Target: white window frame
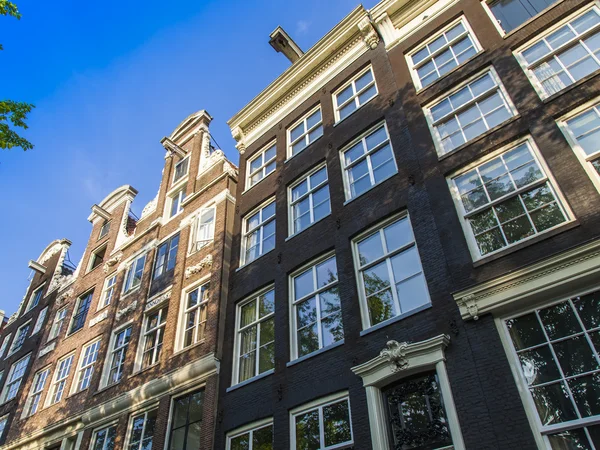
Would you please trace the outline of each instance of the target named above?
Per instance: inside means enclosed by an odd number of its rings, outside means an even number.
[[[237,303],[235,306],[236,311],[235,316],[235,326],[234,357],[232,386],[243,383],[247,383],[260,377],[266,376],[274,372],[274,368],[261,373],[256,373],[259,371],[260,339],[260,324],[265,321],[274,318],[275,312],[269,314],[263,317],[253,321],[250,325],[246,325],[245,329],[253,326],[257,326],[256,356],[255,374],[246,380],[240,381],[240,365],[241,335],[242,335],[240,327],[241,319],[241,308],[249,302],[256,301],[258,306],[258,298],[269,291],[273,291],[275,296],[275,288],[273,284],[256,292]]]
[[[22,324],[18,327],[16,331],[7,356],[8,357],[19,351],[23,346],[30,335],[29,332],[31,328],[31,324],[32,320],[31,319],[26,322]],[[26,328],[24,336],[18,348],[15,348],[15,345],[18,341],[21,335],[21,331]]]
[[[320,440],[321,444],[319,450],[338,449],[342,449],[349,448],[354,446],[354,433],[352,423],[352,413],[350,401],[350,397],[348,391],[338,393],[317,399],[292,409],[289,414],[290,420],[290,450],[297,450],[296,439],[296,425],[295,420],[296,416],[317,410],[319,415],[319,424]],[[345,400],[348,405],[348,412],[350,427],[351,441],[327,447],[325,446],[324,431],[324,421],[323,408],[332,404],[340,402]]]
[[[336,124],[344,120],[353,115],[353,114],[379,95],[377,83],[373,68],[371,64],[354,75],[332,93],[332,103],[334,108],[335,120]],[[359,91],[356,90],[355,81],[371,70],[373,81],[368,84]],[[337,100],[337,95],[350,86],[352,86],[353,95],[339,106]],[[358,99],[359,95],[368,90],[371,86],[375,86],[375,95],[360,105]],[[340,109],[350,103],[353,100],[357,108],[343,119],[340,119]]]
[[[599,151],[588,156],[579,143],[575,135],[568,124],[569,121],[594,108],[600,116],[600,98],[596,98],[571,111],[559,119],[557,122],[567,141],[598,191],[600,193],[600,175],[592,164],[592,160],[600,159],[600,151]]]
[[[143,444],[145,436],[149,413],[157,411],[157,421],[158,419],[158,405],[152,405],[152,406],[133,412],[129,416],[126,434],[123,447],[121,447],[125,450],[130,450],[132,444],[131,440],[132,436],[134,420],[142,416],[144,417],[144,422],[142,430],[142,438],[139,442],[137,446],[137,450],[143,450]],[[153,443],[157,431],[155,424],[155,428],[153,438]]]
[[[190,165],[190,154],[188,154],[179,161],[174,165],[172,182],[171,184],[172,186],[176,184],[187,177],[189,173]],[[186,160],[187,162],[187,166],[185,172],[178,178],[176,178],[177,171],[178,167],[184,163]]]
[[[322,313],[320,303],[320,294],[325,291],[329,290],[336,286],[340,287],[339,276],[339,270],[337,280],[324,286],[319,286],[308,294],[295,301],[295,292],[294,281],[296,277],[309,270],[312,270],[312,282],[317,285],[317,276],[316,267],[323,262],[333,259],[337,272],[337,258],[335,252],[329,252],[326,254],[312,260],[300,268],[289,275],[288,279],[289,287],[288,292],[290,293],[289,302],[290,332],[291,356],[291,361],[301,358],[306,358],[324,349],[330,348],[344,343],[344,338],[326,346],[323,345],[322,321]],[[310,297],[315,297],[316,306],[319,347],[317,350],[302,356],[298,356],[298,329],[296,309],[297,304],[303,302]],[[340,322],[343,331],[343,321],[340,316]],[[341,313],[341,294],[340,296],[340,315]]]
[[[117,272],[115,272],[105,278],[101,295],[98,305],[97,309],[98,311],[110,305],[110,304],[115,296],[116,286]]]
[[[41,310],[38,315],[33,329],[31,335],[32,336],[39,332],[42,328],[46,319],[46,318],[49,308],[47,305],[46,307]]]
[[[46,395],[45,408],[61,402],[65,397],[65,393],[68,392],[67,385],[75,356],[75,352],[71,352],[71,353],[62,357],[57,361],[53,376],[52,381],[49,387],[48,395]],[[66,364],[65,368],[66,372],[64,375],[60,375],[62,363]],[[56,400],[57,393],[60,388],[60,397]],[[62,388],[59,387],[62,382]]]
[[[201,291],[203,287],[210,284],[210,273],[196,282],[184,288],[181,295],[178,322],[176,337],[175,344],[176,342],[175,350],[176,352],[185,351],[205,341],[205,335],[202,339],[198,339],[198,333],[201,323],[207,324],[208,304],[210,300],[211,290],[210,285],[208,288],[208,297],[206,300],[202,300],[195,306],[191,308],[187,308],[187,303],[188,295],[197,290]],[[202,311],[204,307],[206,318],[202,323],[200,320],[201,314],[196,313],[197,321],[194,326],[194,334],[195,338],[193,343],[186,347],[184,346],[185,342],[186,327],[187,323],[186,318],[187,313],[192,310]]]
[[[438,97],[424,106],[423,109],[437,153],[440,158],[454,153],[485,135],[491,131],[503,126],[509,121],[519,114],[501,79],[493,66],[489,66],[482,70]],[[508,119],[492,128],[488,129],[483,133],[466,141],[462,144],[446,152],[443,147],[442,140],[436,126],[446,122],[461,112],[466,110],[481,101],[493,95],[493,92],[499,92],[506,108],[512,115]],[[435,121],[431,113],[431,109],[444,100],[459,91],[466,86],[487,74],[488,72],[495,82],[497,87],[482,94],[470,100],[439,119]]]
[[[12,333],[8,333],[4,338],[0,347],[0,358],[3,358],[5,353],[7,349],[12,336]]]
[[[122,288],[122,297],[130,293],[135,291],[140,288],[143,280],[144,274],[146,267],[148,252],[144,251],[131,258],[126,264],[125,275]],[[133,285],[133,281],[137,270],[137,262],[142,258],[144,258],[144,262],[142,266],[142,271],[140,281],[137,285]],[[129,281],[131,281],[131,285],[128,287]]]
[[[431,297],[422,261],[414,232],[410,215],[405,211],[377,223],[355,237],[351,242],[354,266],[357,285],[363,331],[378,329],[403,318],[410,316],[422,310],[431,306]],[[415,308],[391,317],[383,321],[373,325],[370,318],[368,304],[363,280],[362,271],[369,267],[373,267],[387,260],[387,269],[390,276],[390,286],[393,300],[397,311],[401,311],[400,304],[396,290],[396,283],[391,265],[391,259],[395,256],[411,248],[415,248],[421,264],[421,275],[424,280],[429,302]],[[410,225],[413,238],[412,242],[390,252],[384,247],[384,255],[370,262],[361,268],[359,261],[358,243],[376,233],[383,234],[384,228],[396,222],[405,219]],[[385,242],[384,238],[381,243]]]
[[[384,120],[360,134],[360,136],[353,140],[339,151],[346,202],[358,198],[394,176],[398,173],[398,167],[387,124]],[[374,169],[371,160],[371,155],[387,145],[390,147],[391,154],[395,169],[395,172],[377,182],[374,177]],[[371,186],[364,191],[354,196],[352,195],[349,177],[349,169],[363,161],[367,161],[368,174]],[[370,150],[367,149],[366,139],[382,128],[386,131],[387,139]],[[348,165],[346,164],[345,155],[344,153],[360,142],[365,153]]]
[[[32,353],[29,353],[12,364],[6,378],[0,397],[0,404],[3,404],[17,397],[19,392],[20,387],[25,377],[25,372],[27,371],[31,357]],[[16,366],[24,362],[25,364],[21,375],[19,378],[11,379],[15,372]],[[12,387],[15,383],[17,386],[14,396],[9,399],[8,400],[7,396],[9,392],[9,387]]]
[[[208,245],[214,241],[215,231],[215,224],[217,215],[216,211],[217,207],[216,203],[210,206],[202,207],[200,211],[191,226],[191,236],[189,246],[188,255],[195,253]],[[202,222],[203,214],[212,213],[212,222]],[[198,239],[202,235],[208,235],[208,237],[204,239]],[[208,231],[201,233],[201,228]]]
[[[88,290],[77,297],[71,317],[69,323],[67,332],[67,336],[71,335],[85,328],[85,324],[87,321],[91,307],[91,304],[93,300],[93,290]],[[83,300],[89,296],[87,295],[91,295],[92,297],[88,306],[84,322],[82,326],[78,329],[73,331],[72,328],[75,322],[76,316]]]
[[[524,27],[539,17],[555,7],[559,4],[565,0],[558,0],[553,4],[541,11],[536,15],[532,17],[513,29],[507,32],[503,29],[499,21],[495,16],[490,7],[489,4],[493,0],[481,0],[482,7],[485,11],[494,25],[498,32],[502,37],[506,38]]]
[[[97,361],[101,342],[101,338],[98,338],[82,346],[80,352],[74,379],[74,381],[71,386],[70,395],[87,390],[91,384],[91,380],[95,372],[95,365]],[[90,348],[91,354],[87,355],[92,361],[86,361],[86,353]],[[87,384],[82,388],[82,382],[87,378]]]
[[[434,84],[459,68],[463,66],[484,51],[468,21],[464,15],[432,34],[418,45],[415,49],[406,54],[406,58],[413,82],[418,92]],[[417,68],[432,60],[436,56],[442,53],[449,47],[453,55],[453,59],[457,62],[456,66],[446,73],[440,76],[426,86],[423,86],[422,82],[417,72]],[[454,38],[453,40],[431,54],[421,62],[414,64],[412,58],[414,55],[459,24],[461,22],[466,31],[458,37]],[[456,57],[451,47],[464,37],[469,35],[476,51],[474,55],[462,63],[458,64]]]
[[[529,80],[541,99],[544,100],[555,95],[559,95],[578,83],[580,80],[573,81],[570,85],[564,87],[559,91],[555,93],[548,93],[534,74],[532,68],[538,65],[543,61],[547,61],[553,58],[553,56],[561,53],[571,47],[573,43],[578,42],[593,34],[600,32],[600,24],[598,24],[571,40],[563,44],[557,49],[552,51],[532,64],[528,64],[522,53],[527,49],[538,43],[558,29],[580,16],[593,9],[600,15],[600,1],[593,1],[595,2],[582,7],[572,14],[561,20],[542,32],[537,34],[535,38],[530,40],[525,44],[516,49],[513,53]],[[600,68],[595,71],[587,75],[582,79],[586,79],[600,72]],[[600,65],[600,58],[596,57],[591,52],[590,56]],[[571,78],[570,73],[565,70],[565,73]],[[561,69],[565,69],[561,61]]]
[[[264,146],[247,160],[246,165],[246,177],[245,184],[246,190],[248,190],[255,186],[277,170],[277,141],[273,140]],[[261,158],[261,166],[253,172],[251,172],[251,163],[260,158]],[[268,150],[270,150],[275,146],[275,153],[273,157],[265,162],[264,156]],[[263,173],[261,179],[253,184],[251,182],[251,177],[259,172]],[[266,167],[273,162],[275,162],[275,166],[273,170],[266,174]]]
[[[107,436],[110,429],[113,428],[115,429],[115,437],[118,437],[117,431],[118,423],[117,421],[112,421],[112,422],[104,425],[93,430],[92,437],[90,440],[90,450],[94,450],[96,446],[96,441],[98,433],[106,430]],[[105,439],[101,450],[107,450],[107,439]],[[120,447],[115,445],[115,449]]]
[[[531,136],[526,136],[504,146],[449,175],[447,181],[456,209],[473,261],[485,259],[543,235],[551,231],[566,225],[574,221],[575,217],[551,172],[547,166],[535,142]],[[488,209],[492,206],[503,202],[515,196],[517,192],[525,192],[543,184],[549,182],[557,202],[566,217],[565,221],[555,226],[513,243],[492,252],[481,255],[471,228],[466,217]],[[532,154],[539,167],[544,173],[544,177],[525,187],[518,189],[475,210],[468,213],[464,210],[464,206],[454,183],[454,179],[487,162],[517,147],[524,143],[528,143]]]
[[[21,418],[30,417],[40,410],[40,407],[44,407],[44,402],[42,401],[42,397],[45,391],[46,384],[49,380],[50,376],[51,368],[50,366],[46,366],[35,373],[31,386],[30,392],[26,400],[23,410]],[[35,404],[35,410],[32,411],[33,400],[37,396],[37,400]],[[41,379],[41,385],[39,384]]]
[[[40,302],[43,298],[43,291],[45,286],[45,282],[42,284],[33,291],[29,298],[29,301],[27,305],[26,309],[24,313],[28,312],[34,308],[39,305]],[[34,300],[36,300],[36,297],[39,292],[39,296],[40,295],[35,304],[33,304]]]
[[[331,192],[329,189],[329,175],[326,163],[325,161],[311,170],[296,181],[289,185],[287,189],[288,205],[288,236],[291,237],[304,231],[311,226],[331,215]],[[314,207],[313,196],[314,192],[326,186],[327,186],[329,191],[329,202],[330,210],[328,214],[317,220],[314,217]],[[304,229],[296,231],[295,228],[294,206],[298,203],[309,197],[309,213],[311,222]],[[292,198],[293,189],[309,179],[313,175],[323,169],[324,167],[327,178],[322,182],[315,186],[310,186],[307,192],[296,200]]]
[[[257,260],[266,254],[276,249],[276,228],[277,210],[276,197],[271,197],[257,207],[245,214],[242,220],[242,237],[240,261],[240,268]],[[254,259],[250,261],[246,261],[246,237],[256,230],[259,230],[260,237],[259,241],[260,251],[258,256]],[[270,250],[263,252],[263,240],[264,226],[271,222],[275,222],[275,246]],[[248,230],[248,218],[259,212],[260,210],[260,219],[261,221],[258,226],[249,231]],[[275,206],[275,214],[265,221],[262,217],[262,210],[268,206],[269,206],[273,203]]]
[[[159,355],[157,355],[157,347],[155,344],[152,350],[154,362],[146,367],[143,367],[143,359],[145,352],[146,344],[146,340],[149,334],[156,332],[157,339],[162,333],[163,339],[161,346],[161,353],[165,346],[164,336],[169,305],[168,302],[159,305],[144,313],[142,321],[142,330],[140,334],[133,372],[135,373],[141,370],[144,370],[160,363]],[[159,313],[159,323],[154,328],[148,328],[147,320],[149,316],[154,314]],[[164,322],[160,321],[164,318]]]
[[[68,311],[66,306],[59,309],[56,313],[52,323],[47,341],[48,342],[58,337],[64,325],[67,315]]]
[[[311,133],[320,127],[323,128],[323,115],[321,105],[319,104],[310,110],[299,119],[289,126],[286,131],[287,153],[287,158],[289,159],[297,155],[305,150],[313,143],[315,142],[323,136],[323,132],[315,139],[311,141],[310,138],[310,133]],[[310,128],[308,128],[307,118],[319,111],[321,111],[321,119],[317,124]],[[291,131],[302,123],[304,124],[304,133],[293,141],[292,142]],[[302,140],[305,140],[306,146],[295,155],[293,153],[293,145]]]
[[[114,354],[125,348],[125,358],[127,350],[133,341],[130,334],[130,339],[126,346],[122,346],[116,349],[114,348],[116,340],[118,334],[127,330],[127,328],[131,328],[131,335],[133,332],[133,321],[129,321],[114,329],[111,335],[106,352],[101,379],[99,386],[100,389],[110,386],[118,385],[124,377],[124,372],[118,381],[113,382],[109,379],[113,357]]]
[[[580,297],[592,292],[598,291],[600,286],[598,286],[580,293],[568,296],[555,297],[551,300],[531,307],[531,302],[504,315],[495,317],[496,328],[499,334],[515,381],[531,428],[539,448],[542,449],[550,448],[544,435],[565,429],[569,430],[592,425],[598,422],[598,415],[585,419],[578,419],[549,426],[549,429],[544,430],[531,395],[526,381],[523,375],[520,362],[510,336],[509,331],[506,325],[506,321],[529,313],[568,301],[576,297]]]
[[[227,444],[226,449],[231,450],[232,440],[242,435],[249,434],[249,444],[250,442],[249,450],[253,450],[253,433],[264,428],[271,427],[273,428],[273,417],[268,418],[245,425],[227,433]],[[273,430],[273,437],[274,435],[274,428]]]

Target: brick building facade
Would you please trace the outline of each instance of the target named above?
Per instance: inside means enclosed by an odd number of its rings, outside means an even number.
[[[356,8],[304,54],[280,27],[271,36],[271,44],[290,59],[293,65],[229,121],[240,155],[239,171],[208,143],[209,116],[202,111],[186,119],[163,144],[168,151],[160,192],[138,221],[128,211],[136,191],[126,185],[92,208],[92,233],[85,255],[76,269],[64,264],[69,241],[55,241],[30,265],[36,274],[20,309],[1,332],[3,367],[0,413],[5,448],[142,448],[147,428],[152,429],[152,448],[252,450],[274,449],[600,449],[600,2],[585,0],[384,0],[371,9]],[[67,307],[59,339],[52,340],[59,311]],[[157,329],[164,330],[164,346],[159,355],[152,343]],[[77,321],[86,302],[90,306],[79,331],[68,332]],[[53,399],[63,378],[65,393],[53,406]],[[102,302],[114,284],[114,294],[105,308]],[[39,411],[30,412],[39,393]]]

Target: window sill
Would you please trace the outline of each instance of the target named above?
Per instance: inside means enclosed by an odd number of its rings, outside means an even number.
[[[396,166],[396,172],[393,173],[386,178],[374,184],[366,190],[361,193],[355,197],[351,198],[347,200],[343,203],[343,207],[350,203],[359,198],[360,198],[367,193],[390,179],[395,176],[398,172]]]
[[[198,342],[182,349],[179,349],[174,352],[169,358],[170,359],[177,357],[182,354],[183,354],[192,349],[200,346],[206,342],[206,339],[203,339]]]
[[[286,362],[286,367],[290,367],[323,353],[341,346],[344,344],[344,339],[341,340],[313,352],[295,359],[287,363]]]
[[[242,387],[247,385],[264,378],[274,373],[274,369],[270,370],[249,379],[232,386],[226,389],[227,394],[228,393]]]
[[[313,144],[321,139],[324,135],[323,133],[322,135],[318,137],[318,138],[311,142],[305,147],[297,153],[293,155],[288,156],[286,160],[285,159],[284,164],[286,164],[291,160],[296,157],[303,152],[312,146],[313,146]],[[321,121],[321,125],[323,128],[323,124]]]
[[[265,256],[266,255],[274,251],[276,249],[274,248],[268,251],[269,252],[264,253],[255,259],[247,263],[245,263],[241,266],[236,269],[235,271],[236,273],[241,270],[259,260]]]
[[[342,119],[337,120],[333,125],[334,128],[346,120],[360,110],[366,105],[379,96],[379,93],[376,84],[373,85],[377,88],[377,93],[370,99],[366,102],[361,105],[347,116]],[[337,115],[335,111],[334,110],[334,114]]]
[[[288,236],[285,240],[285,242],[286,242],[297,236],[313,226],[314,225],[318,223],[331,216],[331,212],[316,221],[315,221],[310,224],[303,229],[295,233]]]
[[[380,329],[409,317],[432,307],[432,303],[428,303],[400,315],[386,320],[375,325],[360,332],[360,336],[364,336]]]
[[[426,92],[443,80],[449,76],[465,66],[472,61],[481,55],[485,53],[485,50],[480,50],[480,51],[467,60],[462,63],[451,70],[425,87],[421,87],[416,89],[416,95],[421,96]],[[410,69],[412,73],[415,69]]]
[[[569,221],[541,233],[519,242],[510,247],[499,250],[492,254],[483,257],[473,262],[473,267],[476,268],[505,256],[523,249],[524,248],[549,238],[561,233],[572,229],[580,225],[579,221],[575,219],[576,220]]]
[[[242,195],[246,194],[249,191],[258,185],[266,179],[277,171],[277,162],[276,164],[276,169],[271,172],[264,177],[255,184],[249,187],[246,187],[244,191],[240,194]]]

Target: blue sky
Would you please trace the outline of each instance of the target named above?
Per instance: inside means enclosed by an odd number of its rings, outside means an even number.
[[[36,147],[30,151],[15,149],[0,152],[0,287],[0,308],[10,314],[15,311],[26,290],[30,273],[27,262],[38,257],[47,244],[58,238],[69,238],[73,243],[69,255],[75,264],[79,261],[92,229],[87,219],[91,205],[100,201],[116,187],[127,183],[139,190],[133,209],[139,215],[143,206],[156,195],[164,160],[160,139],[171,132],[188,114],[205,108],[214,118],[211,128],[213,135],[228,157],[237,163],[238,157],[226,121],[290,65],[284,56],[275,52],[268,43],[268,34],[281,24],[304,50],[309,48],[358,4],[356,0],[216,1],[177,1],[139,0],[98,2],[21,0],[16,2],[23,15],[21,21],[0,16],[0,42],[5,46],[0,55],[0,97],[34,103],[36,108],[30,117],[26,136]],[[365,7],[372,7],[376,1],[364,2]]]

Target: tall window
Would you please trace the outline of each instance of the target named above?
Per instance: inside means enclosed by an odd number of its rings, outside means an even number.
[[[48,341],[49,341],[59,336],[67,314],[67,308],[65,307],[57,311],[57,312],[53,321],[49,334]]]
[[[344,85],[337,91],[333,94],[336,122],[341,121],[376,96],[378,92],[372,68],[370,67],[362,71],[354,78]]]
[[[108,427],[95,431],[93,436],[92,445],[92,450],[114,450],[116,447],[115,443],[116,435],[116,424],[115,424]]]
[[[248,161],[248,170],[246,184],[246,189],[251,188],[268,175],[276,170],[276,143],[274,142],[263,149],[250,159]]]
[[[41,310],[36,320],[36,322],[32,332],[32,336],[33,335],[40,331],[43,325],[47,315],[48,309],[48,307],[45,307],[45,308]]]
[[[156,279],[165,273],[174,269],[176,261],[179,239],[179,233],[177,233],[159,246],[157,252],[153,278]]]
[[[576,448],[587,449],[598,448],[599,432],[597,422],[600,417],[600,356],[600,295],[598,291],[587,295],[577,297],[506,320],[505,325],[511,341],[515,362],[520,368],[520,383],[528,394],[528,403],[533,414],[537,416],[539,429],[549,449]]]
[[[350,411],[350,404],[347,394],[341,397],[335,396],[292,410],[291,415],[292,421],[291,438],[292,450],[312,449],[316,450],[353,448],[353,434]]]
[[[48,377],[50,373],[50,368],[45,369],[40,371],[35,374],[31,389],[31,391],[25,410],[25,416],[30,416],[36,413],[38,409],[41,399],[42,394],[44,391],[46,382]]]
[[[330,196],[328,181],[328,175],[326,165],[321,165],[307,176],[298,182],[293,184],[289,189],[290,227],[290,234],[296,234],[303,230],[311,224],[325,217],[331,213]]]
[[[479,258],[510,246],[560,225],[568,220],[567,214],[560,202],[546,173],[533,151],[531,141],[527,140],[514,146],[498,156],[478,165],[464,173],[452,179],[455,200],[463,219],[472,253]]]
[[[186,196],[186,191],[185,187],[178,191],[170,197],[170,202],[169,217],[173,217],[183,211],[182,203]]]
[[[21,349],[29,333],[31,326],[31,320],[18,328],[14,338],[13,342],[9,351],[9,355],[13,354]]]
[[[542,98],[548,97],[600,69],[600,10],[596,5],[582,12],[554,31],[538,39],[517,52],[518,58]]]
[[[71,334],[83,328],[85,323],[92,299],[93,295],[93,291],[91,291],[78,298],[73,314],[70,327],[69,334]]]
[[[342,151],[342,162],[347,199],[355,198],[377,184],[397,173],[397,168],[387,130],[387,125],[384,123],[370,130],[357,141]]]
[[[31,294],[30,299],[25,312],[29,311],[38,305],[42,297],[43,291],[44,289],[44,285],[43,285],[39,287]]]
[[[60,402],[63,396],[70,371],[74,358],[74,354],[72,354],[59,360],[57,364],[57,368],[54,375],[54,379],[50,391],[50,395],[47,400],[48,406]]]
[[[185,304],[183,312],[183,337],[182,348],[186,348],[199,342],[204,339],[207,316],[207,309],[210,292],[210,284],[206,283],[188,292],[185,298]]]
[[[317,108],[312,110],[305,116],[288,129],[288,157],[294,156],[323,135],[323,129],[321,108],[319,105]]]
[[[327,347],[344,338],[338,282],[338,275],[335,256],[331,256],[323,261],[319,262],[291,277],[292,283],[292,304],[293,308],[292,327],[296,336],[292,346],[292,354],[294,359],[311,353],[321,348]]]
[[[151,450],[153,441],[158,410],[156,408],[133,417],[131,421],[129,443],[127,449],[130,450]]]
[[[424,108],[439,154],[442,155],[451,151],[465,143],[470,141],[504,122],[515,115],[516,111],[512,105],[493,67],[484,74],[460,87],[455,91],[432,105]]]
[[[559,0],[493,0],[488,2],[487,5],[494,18],[505,33],[509,32],[523,24],[541,12]]]
[[[182,159],[175,165],[175,169],[173,179],[173,184],[174,184],[188,174],[189,162],[190,157],[188,156],[187,156]]]
[[[131,336],[132,327],[130,326],[119,331],[115,332],[108,360],[109,362],[108,370],[107,385],[111,385],[119,382],[123,375],[125,360]]]
[[[196,252],[214,240],[216,206],[211,206],[213,207],[204,208],[199,215],[192,231],[191,248],[190,253]]]
[[[381,226],[354,241],[355,265],[358,272],[358,278],[364,329],[397,316],[407,313],[430,303],[429,295],[417,247],[415,242],[409,217],[405,216],[386,225]]]
[[[243,239],[241,265],[247,264],[271,250],[275,247],[275,198],[267,204],[254,211],[244,218],[243,225]]]
[[[452,449],[453,443],[437,376],[435,373],[421,374],[401,381],[383,390],[392,435],[395,449]]]
[[[274,290],[271,289],[237,305],[237,330],[236,334],[237,368],[236,383],[242,382],[260,374],[274,369]]]
[[[2,344],[0,348],[0,357],[3,357],[6,350],[10,341],[10,339],[12,335],[12,333],[8,333],[4,338],[2,342]]]
[[[227,450],[273,450],[273,425],[271,421],[268,423],[264,423],[250,427],[244,427],[244,431],[235,431],[229,435],[228,439]]]
[[[117,275],[115,274],[105,279],[105,281],[100,303],[99,308],[103,308],[109,305],[113,299],[116,287],[116,281]]]
[[[79,392],[88,388],[94,371],[94,366],[96,362],[100,345],[100,339],[83,347],[80,356],[79,367],[77,373],[77,383],[75,387],[75,392]]]
[[[9,371],[1,396],[1,403],[6,402],[16,397],[21,383],[24,377],[30,358],[31,354],[29,354],[14,363],[13,363]]]
[[[100,230],[98,239],[100,239],[106,236],[108,233],[110,229],[110,221],[106,220],[105,220]]]
[[[159,362],[164,338],[164,331],[168,312],[168,308],[165,307],[148,313],[145,317],[143,339],[143,348],[141,368],[145,368]]]
[[[170,438],[169,450],[195,450],[200,448],[201,430],[203,415],[204,389],[200,391],[176,398],[173,402],[171,421]]]
[[[464,63],[478,53],[481,48],[467,22],[463,17],[429,39],[408,56],[409,65],[417,88],[422,88],[427,86],[443,76],[456,67]]]
[[[143,274],[146,258],[146,254],[142,254],[144,255],[139,256],[128,265],[125,277],[125,280],[123,289],[125,293],[129,292],[136,288],[140,286]]]

